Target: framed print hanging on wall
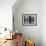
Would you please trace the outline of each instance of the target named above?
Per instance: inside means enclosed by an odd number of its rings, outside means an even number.
[[[25,26],[36,26],[37,24],[37,14],[22,14],[22,25]]]

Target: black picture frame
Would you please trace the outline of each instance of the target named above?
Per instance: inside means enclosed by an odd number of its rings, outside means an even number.
[[[37,24],[37,14],[22,14],[22,26],[36,26]]]

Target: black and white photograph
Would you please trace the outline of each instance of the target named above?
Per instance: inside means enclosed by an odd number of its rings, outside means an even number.
[[[33,26],[37,25],[37,14],[22,14],[22,25],[29,26]]]

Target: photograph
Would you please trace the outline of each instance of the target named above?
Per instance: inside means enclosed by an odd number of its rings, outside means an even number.
[[[37,24],[37,14],[22,14],[22,25],[29,26],[36,26]]]

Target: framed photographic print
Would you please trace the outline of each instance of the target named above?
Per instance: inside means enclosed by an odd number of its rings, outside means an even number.
[[[22,25],[25,26],[36,26],[37,24],[37,14],[22,14]]]

